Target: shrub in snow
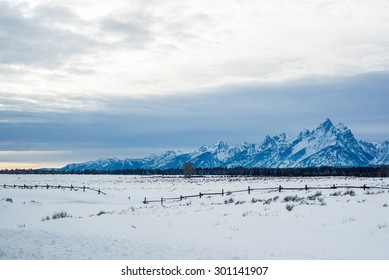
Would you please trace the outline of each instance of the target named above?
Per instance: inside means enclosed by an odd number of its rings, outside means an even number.
[[[286,208],[288,211],[292,211],[292,210],[294,207],[294,205],[288,204],[287,203]]]
[[[317,200],[315,199],[319,197],[322,196],[322,193],[319,191],[314,194],[309,196],[307,196],[308,201],[309,200]]]
[[[242,216],[245,217],[251,213],[251,211],[245,211],[247,212],[243,212]]]
[[[50,217],[48,216],[44,217],[40,220],[42,221],[46,221],[50,220]]]
[[[389,226],[385,223],[381,225],[379,223],[378,227],[377,225],[378,229],[383,229],[388,227]]]
[[[388,204],[385,203],[383,206],[384,207],[388,207]]]
[[[72,217],[71,215],[67,215],[69,214],[65,211],[59,211],[61,212],[56,212],[52,215],[52,219],[68,218]]]
[[[356,220],[356,218],[352,217],[348,217],[350,218],[344,218],[341,223],[343,224],[353,222],[357,221]]]
[[[300,198],[296,195],[294,196],[288,196],[284,197],[283,202],[297,202],[303,199],[301,198]]]
[[[324,198],[320,197],[319,196],[318,201],[319,201],[321,206],[326,206],[327,205],[325,201],[324,202]]]
[[[262,203],[265,205],[271,204],[270,203],[274,200],[271,198],[266,200]]]
[[[11,198],[6,198],[5,201],[8,202],[13,203],[13,199]]]
[[[229,198],[229,199],[224,201],[225,204],[229,204],[234,203],[234,199],[233,198]]]
[[[365,193],[368,195],[373,195],[385,193],[385,191],[384,190],[381,190],[377,191],[366,191]]]
[[[37,201],[33,200],[32,200],[28,203],[36,205],[41,205],[41,203]]]
[[[330,196],[341,196],[341,192],[339,190],[338,192],[332,193],[331,192]]]
[[[346,195],[355,196],[355,191],[353,190],[348,190],[342,195],[345,196]]]
[[[102,215],[107,214],[105,211],[101,211],[96,214],[98,216]]]

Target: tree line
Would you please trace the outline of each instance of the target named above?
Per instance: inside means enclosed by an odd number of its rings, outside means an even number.
[[[186,177],[197,176],[215,175],[228,176],[262,176],[285,177],[332,176],[346,176],[369,177],[389,177],[389,166],[369,167],[318,167],[296,168],[246,168],[242,167],[226,168],[219,167],[213,168],[194,168],[186,166],[182,168],[170,169],[155,169],[151,170],[147,169],[104,170],[94,170],[72,171],[67,171],[40,169],[6,169],[0,170],[0,174],[38,174],[42,175],[59,174],[111,175],[161,175],[168,176],[181,175]]]

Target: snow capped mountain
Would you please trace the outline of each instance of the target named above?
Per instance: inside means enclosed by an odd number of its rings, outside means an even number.
[[[377,165],[388,165],[389,163],[389,141],[385,141],[379,148],[377,153],[374,159],[372,160],[372,164]]]
[[[64,171],[100,170],[118,170],[142,168],[147,169],[158,169],[181,168],[182,164],[189,161],[193,163],[195,167],[203,168],[224,167],[268,167],[272,168],[279,167],[309,167],[330,166],[341,167],[378,165],[389,164],[389,142],[387,141],[380,145],[357,140],[351,131],[343,124],[335,125],[328,119],[312,131],[306,129],[300,132],[297,138],[293,138],[283,133],[272,137],[268,136],[259,144],[244,143],[238,146],[231,146],[220,140],[214,146],[202,146],[192,152],[186,153],[168,151],[161,155],[154,155],[141,159],[126,159],[108,158],[77,164],[70,164],[60,169]]]
[[[347,127],[342,124],[335,126],[333,124],[328,118],[324,123],[320,124],[316,129],[311,132],[307,131],[300,133],[299,137],[292,143],[290,153],[280,165],[280,167],[299,167],[322,166],[360,166],[367,165],[373,158],[373,156],[365,150],[355,138],[351,131]]]

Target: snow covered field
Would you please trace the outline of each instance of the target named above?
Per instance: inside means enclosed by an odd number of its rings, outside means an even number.
[[[370,186],[389,187],[389,178],[353,178],[349,177],[307,178],[245,178],[207,177],[187,179],[179,177],[143,176],[63,175],[0,175],[0,184],[35,185],[69,185],[99,188],[108,195],[99,195],[91,190],[86,192],[55,189],[17,189],[0,187],[0,259],[299,259],[389,259],[389,192],[376,189],[370,190],[357,189],[352,191],[348,189],[295,191],[263,191],[235,193],[227,196],[206,196],[175,201],[164,202],[164,207],[159,203],[142,204],[143,198],[156,199],[209,192],[229,191],[250,188],[275,187],[293,187],[316,186],[329,187],[335,184],[341,186]]]

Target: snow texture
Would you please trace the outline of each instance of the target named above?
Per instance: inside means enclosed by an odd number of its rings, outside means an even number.
[[[206,196],[178,201],[166,201],[162,207],[160,203],[142,204],[145,197],[149,200],[208,192],[216,192],[251,188],[316,186],[329,187],[333,185],[354,186],[389,187],[389,178],[357,178],[349,177],[293,178],[205,177],[186,179],[179,177],[141,176],[45,175],[0,175],[2,184],[33,185],[37,184],[86,186],[100,189],[108,195],[99,195],[93,191],[50,189],[18,189],[0,187],[0,259],[198,259],[389,259],[389,195],[388,190],[339,189],[333,190],[272,191],[266,190],[236,193],[222,196]]]

